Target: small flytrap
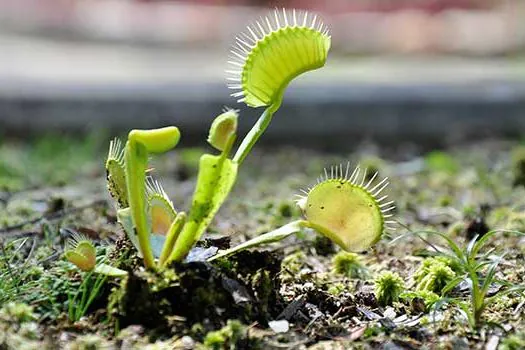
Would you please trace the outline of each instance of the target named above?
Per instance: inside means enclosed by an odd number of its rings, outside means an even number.
[[[287,85],[298,75],[325,66],[331,40],[328,29],[318,17],[307,12],[287,11],[283,9],[247,27],[247,31],[239,35],[231,52],[227,81],[230,89],[237,90],[231,95],[250,107],[265,107],[264,112],[234,152],[239,111],[227,108],[212,122],[207,141],[217,150],[218,154],[203,154],[200,159],[197,182],[189,214],[176,210],[157,179],[148,176],[148,160],[151,155],[164,153],[174,148],[180,139],[180,131],[174,126],[151,130],[131,130],[125,145],[116,139],[111,142],[106,166],[109,191],[115,200],[118,210],[118,220],[137,249],[147,268],[159,268],[176,261],[182,261],[202,235],[229,194],[236,180],[238,169],[269,124],[275,112],[280,108]],[[328,237],[346,250],[363,250],[378,242],[385,228],[394,223],[386,220],[394,206],[382,193],[388,185],[387,179],[376,181],[376,174],[370,178],[358,167],[352,170],[348,164],[344,170],[342,166],[332,168],[296,201],[304,212],[304,219],[292,222],[272,232],[259,236],[236,247],[221,252],[208,260],[225,257],[247,248],[282,239],[304,228],[310,228]]]

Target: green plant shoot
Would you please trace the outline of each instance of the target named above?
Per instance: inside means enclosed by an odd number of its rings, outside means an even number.
[[[498,300],[501,296],[513,293],[522,293],[525,289],[524,285],[514,285],[497,278],[496,274],[498,267],[503,259],[503,254],[493,259],[489,256],[494,251],[489,249],[488,252],[481,252],[491,238],[500,233],[523,235],[522,232],[507,230],[495,230],[487,233],[481,237],[476,236],[466,245],[462,247],[454,242],[450,237],[443,233],[435,231],[422,231],[410,232],[397,238],[396,240],[414,234],[435,250],[438,258],[445,259],[455,266],[456,276],[452,277],[449,271],[448,282],[440,291],[445,296],[463,281],[468,281],[470,288],[470,292],[467,298],[445,297],[444,301],[458,306],[466,317],[472,329],[478,329],[483,322],[483,314],[488,306]],[[446,251],[438,249],[429,242],[423,235],[430,235],[437,236],[444,240],[450,250]],[[489,288],[495,285],[500,285],[505,287],[489,297]]]
[[[317,17],[307,14],[287,13],[283,10],[248,28],[249,35],[244,33],[237,37],[237,46],[233,48],[230,63],[234,69],[228,70],[230,87],[242,91],[232,94],[251,107],[268,107],[241,143],[231,160],[229,156],[236,139],[238,111],[226,110],[213,121],[207,142],[222,153],[218,155],[205,154],[200,158],[197,183],[189,215],[176,211],[158,182],[147,180],[146,174],[149,155],[163,153],[175,147],[181,136],[176,126],[152,130],[132,130],[124,149],[118,140],[112,141],[106,165],[109,192],[117,201],[119,221],[143,258],[146,267],[152,268],[183,260],[206,229],[229,194],[236,180],[238,168],[269,124],[273,115],[280,107],[286,87],[296,77],[304,72],[319,68],[325,64],[330,44],[330,37],[327,29]],[[297,222],[282,230],[287,232],[300,226]]]
[[[224,143],[221,155],[217,156],[205,154],[201,157],[199,164],[199,170],[196,187],[188,220],[176,242],[172,253],[169,260],[178,261],[184,258],[208,226],[211,221],[228,195],[234,184],[237,176],[238,164],[228,158],[231,148],[236,137],[235,129],[227,132],[227,137]],[[216,140],[221,138],[215,134],[224,132],[223,128],[216,128],[212,125],[210,132],[209,140]],[[230,110],[228,113],[234,113],[236,118],[236,112]]]

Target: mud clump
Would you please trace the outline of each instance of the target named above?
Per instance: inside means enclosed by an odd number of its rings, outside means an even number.
[[[208,331],[218,329],[225,326],[228,319],[237,319],[244,323],[257,322],[266,324],[277,302],[279,287],[277,278],[271,278],[278,273],[281,258],[269,253],[245,252],[224,261],[218,261],[218,267],[205,262],[194,262],[182,264],[174,264],[165,270],[132,272],[120,285],[114,288],[109,299],[108,311],[115,326],[121,329],[131,325],[140,324],[158,334],[174,331],[174,319],[184,321],[184,327],[189,328],[194,324],[199,323]]]

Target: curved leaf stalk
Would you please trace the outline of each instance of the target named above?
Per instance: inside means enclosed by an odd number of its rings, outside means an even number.
[[[155,268],[155,262],[150,243],[150,231],[146,214],[146,188],[145,184],[148,153],[144,145],[129,138],[125,148],[125,161],[129,206],[134,228],[138,237],[139,248],[144,260],[145,268]]]
[[[251,150],[257,141],[265,131],[272,119],[273,115],[279,108],[282,102],[282,94],[278,100],[271,105],[267,108],[265,110],[256,123],[245,137],[236,152],[232,160],[240,165],[244,160]]]
[[[298,220],[287,224],[277,229],[267,233],[258,236],[234,247],[223,251],[208,259],[209,262],[221,258],[225,258],[247,249],[264,244],[274,243],[282,240],[288,237],[293,234],[299,232],[303,228],[308,226],[306,221],[302,220]]]

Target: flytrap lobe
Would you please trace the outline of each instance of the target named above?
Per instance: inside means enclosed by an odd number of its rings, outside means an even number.
[[[95,247],[91,241],[83,235],[76,232],[74,232],[72,236],[66,241],[66,245],[64,251],[64,255],[66,259],[78,267],[81,271],[90,271],[94,269],[96,265],[96,251]]]
[[[377,172],[368,178],[367,170],[362,171],[358,165],[350,174],[350,167],[349,162],[344,170],[342,165],[330,167],[330,171],[324,168],[324,174],[318,178],[316,185],[303,191],[303,195],[298,195],[296,202],[301,209],[309,226],[329,238],[347,251],[363,251],[379,241],[385,229],[393,230],[394,220],[386,220],[394,216],[390,212],[395,209],[394,201],[387,201],[388,196],[382,194],[389,184],[388,177],[376,182]]]
[[[151,227],[151,233],[164,236],[166,235],[172,222],[174,221],[177,214],[172,202],[159,182],[150,177],[147,177],[146,182],[146,196],[148,204],[149,215]]]
[[[64,250],[64,257],[71,263],[84,272],[95,272],[95,273],[113,277],[122,277],[127,275],[127,272],[107,264],[102,261],[97,261],[96,247],[91,240],[85,236],[74,231],[72,235],[67,241]]]
[[[247,32],[243,33],[236,37],[236,44],[232,47],[229,63],[228,75],[229,89],[239,90],[231,95],[238,98],[238,102],[245,102],[248,106],[255,107],[268,106],[276,103],[280,104],[283,93],[290,81],[302,73],[322,67],[326,61],[331,42],[328,29],[317,16],[308,13],[282,9],[264,18],[247,27]]]
[[[106,169],[107,185],[109,193],[117,203],[119,208],[124,208],[128,207],[128,198],[126,184],[126,179],[124,157],[124,148],[120,139],[114,138],[110,143],[108,154],[105,165]]]

